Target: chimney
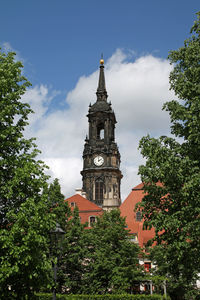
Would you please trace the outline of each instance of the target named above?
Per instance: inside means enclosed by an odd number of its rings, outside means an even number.
[[[76,188],[75,190],[76,194],[80,195],[85,198],[86,198],[86,192],[85,192],[80,188]]]

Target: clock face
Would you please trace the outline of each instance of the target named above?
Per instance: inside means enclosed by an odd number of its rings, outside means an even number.
[[[104,158],[100,155],[96,156],[94,159],[94,163],[96,166],[100,166],[103,165],[104,161]]]

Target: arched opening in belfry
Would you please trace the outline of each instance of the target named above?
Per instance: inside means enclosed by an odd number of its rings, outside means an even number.
[[[104,125],[105,124],[101,123],[99,125],[98,123],[97,130],[97,139],[104,139]]]

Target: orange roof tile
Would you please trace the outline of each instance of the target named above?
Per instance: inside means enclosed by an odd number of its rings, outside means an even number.
[[[131,192],[125,200],[120,206],[121,216],[126,217],[126,221],[129,231],[130,229],[130,233],[137,234],[139,244],[142,248],[146,242],[150,239],[154,237],[155,233],[154,229],[148,230],[143,230],[143,225],[144,221],[143,220],[139,221],[136,220],[136,215],[135,208],[137,203],[141,201],[144,195],[143,187],[143,183],[140,183],[140,184],[133,188]]]
[[[67,201],[72,210],[75,208],[70,205],[71,203],[75,203],[75,206],[78,207],[79,211],[79,215],[81,220],[81,223],[84,224],[87,222],[89,223],[90,219],[90,217],[95,216],[95,217],[100,216],[103,214],[103,209],[85,198],[78,194],[76,194],[71,197],[64,200]]]
[[[70,207],[70,203],[76,203],[77,208],[78,206],[79,211],[102,211],[102,208],[93,203],[82,196],[78,194],[76,194],[64,200],[67,201],[69,204]]]

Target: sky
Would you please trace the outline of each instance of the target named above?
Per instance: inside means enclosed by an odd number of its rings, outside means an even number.
[[[116,139],[121,155],[121,169],[123,174],[122,185],[122,201],[127,197],[133,187],[139,183],[138,168],[144,161],[138,148],[140,139],[148,134],[153,137],[170,134],[170,125],[168,113],[161,110],[164,102],[175,99],[175,95],[169,88],[169,74],[173,67],[169,63],[167,57],[170,50],[175,50],[184,45],[184,40],[189,37],[189,33],[200,7],[199,0],[167,0],[100,0],[2,0],[0,14],[0,46],[3,51],[15,51],[17,59],[22,61],[24,66],[23,73],[33,85],[27,91],[22,100],[29,103],[35,112],[29,119],[30,124],[25,133],[27,137],[36,137],[38,147],[42,152],[40,157],[50,167],[48,171],[52,178],[58,178],[65,197],[73,195],[76,188],[82,187],[82,179],[80,173],[83,167],[82,156],[85,136],[88,132],[87,112],[89,104],[96,101],[96,91],[98,82],[99,62],[102,52],[105,60],[105,74],[107,91],[118,122],[116,126]]]

